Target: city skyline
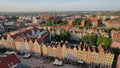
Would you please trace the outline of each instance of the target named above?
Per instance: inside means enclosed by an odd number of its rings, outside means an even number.
[[[69,0],[64,0],[66,1],[62,0],[50,0],[52,1],[46,0],[33,0],[35,1],[31,0],[10,0],[12,1],[8,0],[0,0],[0,12],[22,12],[26,11],[24,12],[29,11],[99,11],[114,10],[120,10],[120,1],[118,0],[113,1],[115,0],[75,0],[77,1]]]

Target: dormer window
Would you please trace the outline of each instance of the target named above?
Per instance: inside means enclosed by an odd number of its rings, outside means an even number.
[[[8,63],[8,67],[10,68],[14,65],[12,61],[9,65]]]

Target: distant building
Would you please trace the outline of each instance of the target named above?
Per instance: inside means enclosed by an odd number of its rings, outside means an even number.
[[[94,27],[98,27],[98,21],[92,21],[92,26]]]
[[[21,29],[17,31],[11,32],[7,34],[7,38],[2,37],[0,40],[0,45],[2,45],[7,48],[11,48],[10,49],[21,51],[19,52],[23,53],[25,52],[26,53],[33,52],[31,53],[35,52],[36,55],[39,54],[41,55],[41,48],[40,44],[45,44],[49,42],[50,40],[50,33],[46,31],[40,31],[39,29],[29,28],[30,29],[26,28],[25,29]]]
[[[108,33],[107,33],[104,31],[100,29],[101,30],[98,30],[94,29],[96,30],[90,29],[79,29],[71,28],[68,30],[70,34],[70,39],[73,40],[78,40],[78,41],[83,37],[88,34],[92,34],[100,36],[103,35],[101,36],[109,37]]]
[[[112,31],[111,32],[112,43],[111,46],[113,48],[119,48],[120,50],[120,31],[116,31],[114,30]]]
[[[73,25],[73,20],[68,20],[68,25],[71,26]]]
[[[80,26],[84,27],[85,25],[85,20],[82,20]]]
[[[106,27],[110,28],[114,27],[115,28],[119,28],[120,26],[120,21],[118,20],[110,20],[106,21],[102,21],[102,22],[105,26]]]
[[[4,27],[0,24],[0,33],[4,33],[5,31]]]
[[[58,26],[58,28],[63,29],[69,29],[71,27],[67,25],[68,26]]]
[[[37,24],[38,22],[36,18],[34,16],[33,21],[32,19],[33,24]]]

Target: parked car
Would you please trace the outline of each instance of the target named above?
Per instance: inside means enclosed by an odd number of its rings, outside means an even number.
[[[23,58],[28,59],[31,57],[31,54],[25,54],[23,57]]]

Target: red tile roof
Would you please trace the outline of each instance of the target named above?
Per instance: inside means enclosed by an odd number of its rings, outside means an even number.
[[[69,26],[60,26],[57,28],[61,28],[66,29],[71,27]]]
[[[4,57],[0,58],[0,68],[9,68],[8,65],[8,64],[13,63],[13,65],[14,65],[20,62],[16,56],[14,55],[16,54],[12,54],[10,55],[6,56],[8,57]]]
[[[37,42],[40,44],[42,41],[42,39],[41,38],[37,38]]]

